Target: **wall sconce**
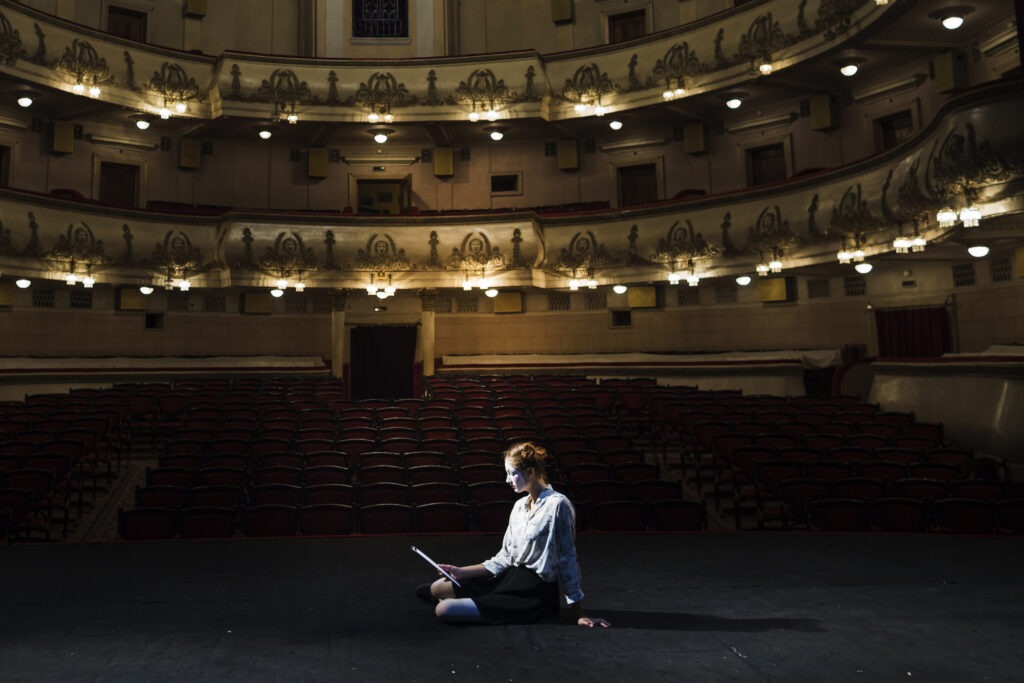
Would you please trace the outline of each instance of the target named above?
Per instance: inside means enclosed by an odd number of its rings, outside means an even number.
[[[766,76],[771,74],[774,69],[770,57],[765,57],[763,61],[759,64],[758,68],[758,72],[762,75]]]
[[[667,81],[665,90],[663,91],[662,96],[666,101],[670,101],[676,98],[684,96],[686,92],[684,79],[672,79]]]
[[[508,128],[504,126],[493,125],[484,127],[484,131],[488,133],[492,141],[500,141],[503,139],[504,135]]]
[[[382,122],[386,124],[390,124],[394,121],[394,117],[388,106],[381,106],[379,113],[376,108],[373,108],[367,118],[367,121],[372,124],[376,124]]]

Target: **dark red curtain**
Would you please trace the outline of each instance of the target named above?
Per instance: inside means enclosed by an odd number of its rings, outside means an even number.
[[[936,357],[948,352],[950,348],[950,335],[948,315],[945,306],[915,308],[876,309],[875,313],[879,353],[879,357]]]

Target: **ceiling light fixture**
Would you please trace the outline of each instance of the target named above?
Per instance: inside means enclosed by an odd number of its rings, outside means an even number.
[[[990,251],[989,247],[984,245],[974,245],[967,248],[969,254],[973,257],[978,258],[982,258],[988,255]]]
[[[144,295],[147,296],[151,295],[154,291],[154,288],[151,286],[144,285],[139,287],[139,292]]]
[[[394,129],[383,127],[376,127],[369,130],[368,132],[377,144],[383,144],[387,143],[391,136],[395,133]]]
[[[493,125],[484,127],[484,131],[488,133],[491,140],[496,141],[502,140],[507,129],[508,128],[504,126]]]
[[[271,296],[275,298],[279,298],[283,296],[284,292],[282,289],[279,289],[275,288],[270,291]]]
[[[611,130],[617,131],[623,128],[623,123],[619,120],[612,120],[608,123]]]
[[[33,103],[33,98],[27,95],[23,95],[17,99],[17,103],[20,107],[25,108],[30,107]]]
[[[618,294],[622,294],[627,293],[628,289],[627,285],[621,284],[617,284],[612,287],[614,293]]]
[[[726,106],[730,109],[736,110],[742,106],[743,102],[748,96],[746,93],[738,92],[729,92],[721,94],[721,98],[725,101]]]
[[[943,27],[949,30],[955,30],[960,28],[965,22],[965,17],[974,11],[973,6],[952,6],[931,12],[928,17],[939,21]]]
[[[838,67],[841,74],[846,77],[851,77],[857,74],[866,60],[859,58],[847,58],[834,62]]]
[[[258,135],[262,140],[269,140],[273,135],[272,131],[268,128],[264,128],[259,130]]]
[[[499,291],[494,288],[490,288],[484,291],[485,295],[489,298],[494,298],[498,295]]]
[[[16,280],[15,284],[18,288],[23,289],[29,288],[31,285],[31,281],[28,279],[23,278]]]
[[[854,268],[857,272],[861,274],[865,274],[870,273],[873,269],[872,263],[864,262],[860,262],[855,265]]]
[[[736,283],[740,286],[746,286],[751,283],[752,279],[749,275],[742,275],[735,278]]]

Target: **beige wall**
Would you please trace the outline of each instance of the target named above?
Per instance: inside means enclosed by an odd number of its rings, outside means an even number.
[[[1024,344],[1024,279],[992,284],[984,261],[978,261],[978,285],[954,289],[947,285],[948,264],[919,269],[913,274],[921,287],[913,294],[901,294],[898,273],[871,275],[867,296],[843,297],[841,280],[833,279],[831,299],[806,300],[806,281],[799,280],[797,303],[769,305],[757,302],[754,287],[739,289],[737,304],[715,304],[712,288],[702,286],[700,305],[679,306],[676,287],[665,286],[665,308],[656,310],[633,310],[631,327],[611,328],[609,310],[585,310],[583,292],[571,294],[572,311],[549,312],[547,294],[530,290],[524,298],[525,313],[493,315],[490,300],[480,295],[478,313],[437,313],[435,356],[475,354],[544,353],[689,352],[839,348],[849,344],[863,345],[873,354],[875,346],[872,308],[941,304],[953,295],[956,330],[962,352],[979,352],[993,344]],[[330,356],[331,326],[330,314],[287,315],[279,299],[270,315],[239,314],[237,290],[227,295],[228,313],[203,313],[202,291],[190,293],[191,313],[167,312],[161,292],[154,293],[150,311],[165,312],[163,330],[145,330],[143,313],[114,312],[114,288],[98,286],[94,291],[94,310],[69,310],[69,288],[56,284],[57,306],[53,309],[32,308],[31,290],[16,290],[13,307],[0,307],[0,356],[237,355],[268,354]],[[378,300],[353,290],[346,306],[346,324],[415,324],[421,316],[416,292],[401,290],[396,298],[385,301],[388,311],[373,312]],[[626,309],[626,297],[607,292],[608,309]],[[452,297],[452,289],[439,294]]]

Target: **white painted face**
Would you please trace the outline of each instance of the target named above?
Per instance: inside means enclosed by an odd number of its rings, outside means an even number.
[[[516,493],[520,493],[526,490],[527,482],[527,475],[520,470],[514,467],[507,460],[505,464],[506,476],[506,481],[513,489]]]

